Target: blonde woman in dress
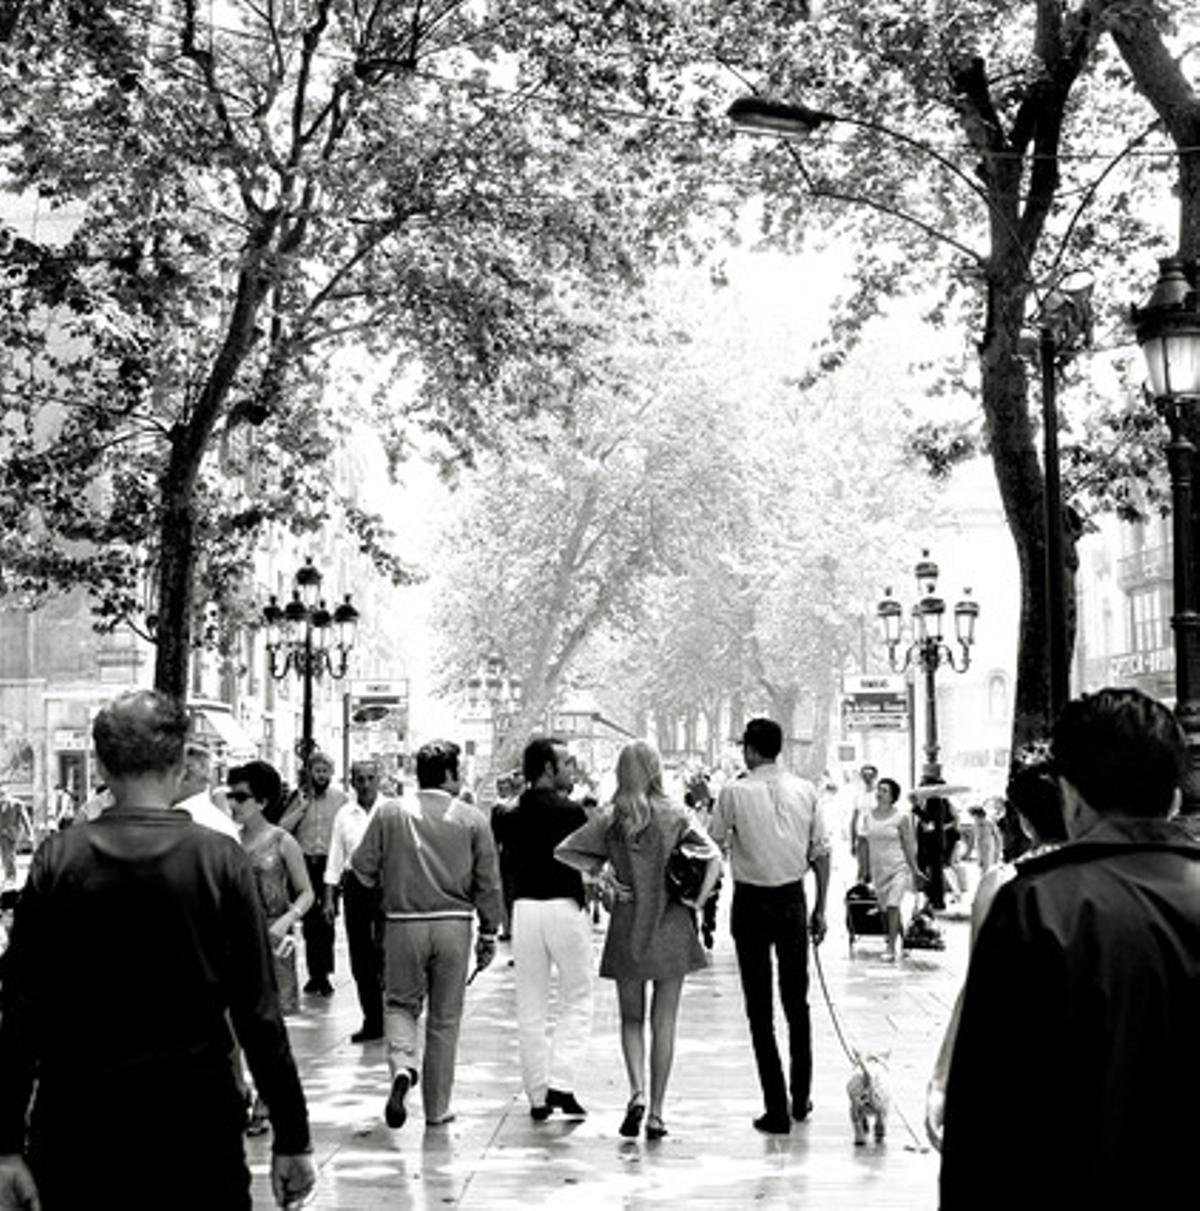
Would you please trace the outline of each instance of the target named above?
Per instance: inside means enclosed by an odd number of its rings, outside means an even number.
[[[660,755],[651,745],[638,741],[625,746],[618,757],[613,802],[560,843],[555,852],[559,860],[592,876],[601,874],[612,910],[598,974],[616,981],[621,1025],[621,1042],[631,1095],[619,1131],[627,1139],[638,1136],[644,1115],[646,1139],[657,1140],[668,1134],[662,1112],[672,1063],[683,977],[708,965],[697,931],[696,911],[710,893],[720,873],[720,852],[692,811],[665,795]],[[672,851],[681,844],[687,855],[707,861],[704,876],[694,904],[686,905],[668,894],[665,869]],[[647,984],[652,986],[650,1005],[649,1102],[645,1099]]]
[[[886,959],[894,962],[902,935],[901,909],[904,897],[924,881],[917,864],[916,835],[911,813],[899,806],[900,788],[894,779],[884,778],[877,783],[875,807],[863,817],[862,832],[867,842],[872,883],[881,909],[885,912],[887,934]]]

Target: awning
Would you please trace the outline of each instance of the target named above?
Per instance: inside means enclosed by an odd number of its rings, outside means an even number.
[[[194,734],[196,739],[220,748],[224,755],[232,758],[251,759],[258,755],[258,747],[255,741],[234,717],[230,711],[207,705],[199,705],[189,708],[193,721]]]

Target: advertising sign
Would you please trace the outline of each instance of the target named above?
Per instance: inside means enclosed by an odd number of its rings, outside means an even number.
[[[908,690],[904,676],[880,674],[876,675],[848,675],[843,678],[842,723],[844,731],[903,731],[909,729]]]

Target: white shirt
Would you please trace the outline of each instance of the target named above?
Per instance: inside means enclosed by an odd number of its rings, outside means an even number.
[[[240,843],[240,828],[226,813],[216,806],[207,790],[203,790],[173,805],[174,809],[187,812],[195,822],[214,831],[225,834]]]
[[[324,875],[324,883],[329,886],[337,886],[364,834],[368,823],[376,807],[386,799],[378,797],[370,810],[365,809],[355,800],[351,800],[339,808],[333,822],[329,850]]]

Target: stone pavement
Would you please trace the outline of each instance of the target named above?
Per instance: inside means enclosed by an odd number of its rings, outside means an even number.
[[[942,920],[946,951],[918,951],[898,964],[884,963],[882,938],[859,938],[851,955],[842,915],[837,873],[830,895],[830,934],[819,954],[831,997],[848,1044],[865,1052],[889,1050],[893,1109],[887,1143],[854,1147],[844,1089],[850,1070],[814,971],[811,992],[815,1062],[812,1118],[783,1137],[761,1135],[750,1126],[761,1105],[727,921],[728,892],[723,892],[721,920],[711,967],[687,980],[665,1118],[671,1134],[661,1142],[627,1141],[616,1134],[627,1096],[619,1045],[615,990],[610,981],[596,980],[594,1025],[586,1068],[575,1091],[590,1113],[585,1122],[532,1122],[519,1080],[513,974],[504,945],[497,960],[468,990],[451,1125],[426,1129],[415,1092],[405,1128],[391,1132],[381,1118],[389,1084],[382,1042],[354,1046],[348,1037],[360,1022],[343,946],[332,1000],[306,997],[300,1014],[288,1020],[309,1103],[320,1179],[310,1205],[322,1208],[570,1208],[575,1211],[614,1207],[808,1208],[812,1211],[925,1211],[936,1206],[937,1154],[928,1147],[923,1131],[924,1088],[965,969],[968,927],[964,918]],[[247,1140],[257,1209],[273,1207],[267,1180],[270,1135]],[[602,924],[595,931],[597,958],[604,931]]]

